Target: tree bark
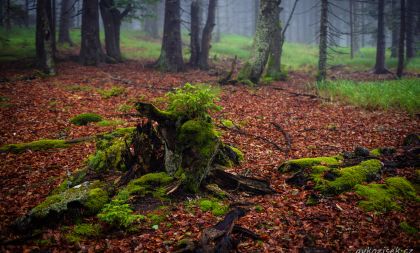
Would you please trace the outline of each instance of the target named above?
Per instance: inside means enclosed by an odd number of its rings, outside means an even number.
[[[200,35],[201,13],[201,0],[192,0],[191,7],[190,12],[191,10],[191,23],[190,48],[191,54],[190,58],[189,63],[192,67],[198,67],[200,56]]]
[[[4,0],[0,0],[0,26],[3,27],[4,25]]]
[[[120,32],[121,22],[124,17],[131,11],[131,5],[127,6],[125,10],[121,13],[115,6],[114,0],[100,0],[100,6],[101,14],[103,22],[105,34],[105,47],[107,56],[109,56],[111,61],[120,62],[122,61],[120,46]]]
[[[211,46],[211,41],[213,29],[215,25],[215,16],[216,12],[217,0],[209,0],[207,19],[205,26],[203,30],[201,45],[201,51],[200,55],[199,64],[200,69],[207,70],[209,67],[208,61],[209,53]]]
[[[24,22],[25,27],[28,28],[29,26],[29,0],[25,0],[25,8],[24,6],[25,10],[24,8],[25,13]]]
[[[11,7],[10,0],[6,0],[5,17],[5,27],[7,31],[10,31],[11,29]]]
[[[391,16],[392,20],[392,25],[391,30],[392,28],[392,33],[391,37],[392,39],[391,54],[391,58],[396,58],[398,54],[398,46],[399,36],[398,32],[399,28],[399,20],[398,9],[396,3],[397,0],[392,0],[391,4],[392,8],[392,12]]]
[[[82,21],[82,34],[80,56],[80,62],[84,65],[91,65],[95,66],[104,61],[104,54],[101,45],[99,35],[99,11],[98,0],[83,0]]]
[[[415,23],[414,25],[415,20],[414,15],[415,17],[415,5],[414,0],[407,0],[406,17],[406,55],[407,59],[413,58],[415,56],[414,43],[414,31]]]
[[[349,0],[349,11],[350,9],[349,15],[350,37],[350,58],[353,59],[354,57],[355,50],[354,31],[354,4],[353,0]]]
[[[180,4],[180,0],[165,0],[165,12],[164,29],[162,42],[161,53],[156,65],[161,71],[178,72],[183,71],[185,68],[183,60],[182,49],[181,26]]]
[[[47,74],[51,75],[55,75],[55,70],[54,53],[52,33],[52,25],[51,0],[37,0],[37,11],[36,34],[36,53],[37,63],[40,68]]]
[[[277,9],[278,13],[276,14],[277,18],[275,30],[273,34],[273,38],[270,53],[270,57],[267,68],[267,72],[269,76],[274,78],[277,79],[281,66],[281,62],[282,40],[282,30],[280,18],[280,10],[279,8]]]
[[[388,73],[388,71],[385,67],[385,33],[384,14],[384,10],[385,0],[378,0],[378,17],[377,42],[377,46],[375,70],[374,69],[375,74],[383,74]]]
[[[322,81],[326,79],[327,72],[326,71],[327,58],[328,36],[328,0],[322,0],[321,7],[320,31],[319,55],[318,72],[317,80]]]
[[[244,67],[241,70],[238,76],[238,79],[243,80],[248,80],[255,84],[259,82],[264,70],[267,63],[270,52],[270,47],[272,43],[272,36],[275,31],[278,18],[277,16],[280,2],[280,0],[260,0],[259,13],[256,33],[254,39],[254,44],[253,55],[249,63],[246,63]]]
[[[59,26],[59,35],[58,42],[63,44],[66,43],[73,45],[73,42],[71,41],[70,32],[71,23],[72,17],[74,14],[73,0],[62,0],[61,5],[60,25]]]
[[[403,74],[404,64],[404,46],[406,30],[406,13],[405,0],[400,0],[400,29],[398,59],[397,75],[400,79],[401,78]]]

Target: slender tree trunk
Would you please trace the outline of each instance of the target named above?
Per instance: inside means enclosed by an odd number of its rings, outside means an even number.
[[[326,79],[327,72],[326,70],[327,62],[327,58],[328,36],[328,0],[322,0],[321,5],[321,9],[320,30],[319,55],[318,72],[317,80],[322,81]]]
[[[111,62],[121,62],[122,60],[120,46],[120,34],[121,20],[128,14],[132,7],[128,6],[122,13],[117,9],[113,0],[100,0],[100,4],[101,14],[103,22],[105,34],[105,43],[106,53],[110,58]]]
[[[392,20],[392,25],[391,30],[392,28],[392,33],[391,37],[392,37],[391,56],[392,58],[396,58],[398,54],[398,43],[399,39],[398,35],[399,29],[399,18],[397,4],[397,0],[392,0],[391,4],[392,8],[392,12],[391,16]]]
[[[163,71],[175,72],[179,72],[184,70],[185,68],[183,60],[182,49],[181,28],[180,26],[181,22],[180,7],[180,0],[165,0],[165,10],[164,27],[162,43],[161,54],[156,64],[157,67]]]
[[[354,38],[354,19],[353,21],[354,15],[354,4],[353,0],[349,0],[349,10],[350,10],[349,14],[350,20],[349,19],[350,31],[350,58],[353,59],[354,57],[355,50],[354,45],[355,47]]]
[[[73,1],[71,0],[62,0],[61,5],[61,11],[59,29],[59,35],[58,42],[61,43],[67,43],[73,46],[73,42],[71,41],[70,32],[71,20],[74,13]]]
[[[80,62],[84,65],[93,65],[95,66],[104,61],[104,54],[101,46],[99,34],[99,11],[98,0],[83,0],[82,23],[82,34],[80,56]]]
[[[253,6],[254,10],[253,17],[254,18],[252,24],[252,33],[255,37],[255,35],[257,28],[257,24],[259,12],[259,8],[260,0],[252,0],[253,2]]]
[[[56,22],[57,24],[56,17],[56,0],[51,0],[51,4],[52,11],[51,9],[52,17],[52,23],[51,30],[52,36],[53,48],[53,52],[55,58],[55,56],[57,51],[56,42],[57,41],[56,36]]]
[[[200,53],[201,52],[200,47],[200,35],[201,13],[201,0],[192,0],[191,7],[190,12],[191,10],[191,25],[190,46],[191,55],[190,57],[189,64],[193,67],[197,67],[199,63]]]
[[[157,2],[153,2],[155,3],[151,3],[150,6],[149,6],[152,13],[152,15],[148,17],[146,17],[143,24],[146,32],[149,36],[155,39],[158,39],[159,37],[159,3]]]
[[[414,43],[414,31],[415,23],[414,25],[415,19],[414,17],[415,13],[415,5],[414,0],[407,0],[407,4],[406,23],[406,55],[407,59],[413,58],[415,56]]]
[[[250,61],[243,66],[238,76],[238,80],[248,80],[255,84],[258,83],[262,75],[268,60],[269,55],[274,33],[276,29],[278,18],[280,0],[260,0],[259,13],[256,33],[254,39],[254,44],[253,55]]]
[[[268,75],[276,80],[278,80],[281,66],[281,62],[282,40],[282,30],[280,16],[280,10],[278,7],[277,11],[279,12],[275,15],[277,16],[277,20],[275,30],[273,34],[273,39],[272,41],[270,57],[268,62],[267,71]]]
[[[378,19],[377,40],[377,46],[375,71],[373,71],[377,74],[383,74],[388,73],[387,69],[385,67],[385,35],[384,14],[384,10],[385,0],[378,0]]]
[[[403,74],[404,64],[404,46],[406,31],[406,15],[405,0],[400,0],[400,34],[399,45],[398,58],[397,77],[401,78]]]
[[[216,7],[216,32],[213,41],[217,43],[218,42],[220,42],[221,38],[221,25],[222,27],[220,16],[220,9],[219,2],[220,4],[219,0]]]
[[[4,25],[4,0],[0,0],[0,26],[3,27]]]
[[[6,0],[5,17],[5,27],[7,31],[10,31],[11,29],[11,7],[10,0]]]
[[[36,37],[36,53],[37,63],[40,68],[46,73],[50,75],[55,75],[55,70],[54,53],[52,33],[52,7],[51,0],[37,0],[37,4]]]
[[[200,55],[199,64],[200,69],[208,70],[209,66],[208,62],[210,47],[211,49],[211,41],[213,29],[215,25],[215,16],[216,12],[217,0],[209,0],[207,19],[205,26],[203,30],[201,45],[201,51]]]
[[[29,0],[25,0],[25,8],[24,12],[25,10],[24,24],[27,29],[29,26]]]

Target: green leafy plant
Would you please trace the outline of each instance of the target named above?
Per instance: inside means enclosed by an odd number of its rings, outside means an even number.
[[[110,203],[105,205],[101,212],[97,215],[100,220],[111,225],[112,226],[121,229],[127,229],[137,221],[145,219],[144,215],[135,215],[129,205],[120,200],[112,200]]]
[[[218,98],[219,91],[211,86],[205,85],[192,85],[188,83],[181,88],[176,89],[174,92],[169,92],[167,95],[168,101],[169,99],[168,111],[177,115],[178,116],[184,116],[190,119],[206,119],[209,113],[213,111],[218,111],[222,109],[220,106],[216,105]]]

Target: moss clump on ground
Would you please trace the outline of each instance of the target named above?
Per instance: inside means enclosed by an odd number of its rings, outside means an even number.
[[[77,115],[70,120],[71,123],[79,126],[83,126],[89,124],[87,123],[95,122],[99,122],[103,119],[102,118],[100,115],[93,113],[85,113]]]
[[[242,151],[235,147],[231,146],[229,146],[231,150],[235,152],[239,160],[239,161],[243,161],[244,159],[244,155]]]
[[[290,160],[285,162],[278,168],[280,172],[288,172],[295,171],[307,168],[311,168],[312,166],[321,165],[332,167],[340,165],[342,161],[341,161],[340,157],[316,157],[314,158],[305,158]]]
[[[55,194],[57,194],[65,191],[66,190],[82,183],[87,173],[87,170],[85,169],[80,169],[71,173],[71,175],[61,183],[58,187],[54,189],[52,193]]]
[[[5,146],[0,147],[0,151],[3,152],[21,153],[27,150],[38,151],[60,148],[65,148],[69,147],[69,144],[64,140],[57,140],[46,139],[42,140],[39,140],[27,143],[13,144],[3,145]]]
[[[108,193],[101,188],[105,186],[99,181],[94,181],[94,182],[83,184],[66,190],[60,193],[47,197],[45,201],[35,207],[30,211],[29,215],[36,218],[41,219],[47,218],[51,214],[55,215],[58,214],[62,214],[69,211],[68,203],[79,203],[81,207],[83,207],[88,214],[93,214],[99,211],[108,201]]]
[[[418,233],[419,231],[418,229],[410,225],[406,222],[401,222],[399,225],[402,230],[406,233],[412,235],[414,235]]]
[[[98,122],[97,121],[97,125],[103,127],[111,126],[115,126],[124,124],[124,121],[120,120],[103,120]]]
[[[99,214],[97,215],[100,220],[114,227],[121,229],[128,229],[135,223],[146,218],[142,215],[138,215],[134,214],[129,204],[127,204],[123,201],[115,199],[110,202],[111,203],[106,204]]]
[[[207,211],[211,211],[213,215],[218,216],[224,215],[228,210],[228,207],[217,201],[208,199],[201,199],[200,201],[199,199],[198,205],[202,211],[206,212]]]
[[[231,128],[235,128],[235,123],[234,125],[233,121],[225,119],[223,119],[222,118],[221,123],[224,127]]]
[[[65,236],[67,240],[68,241],[72,243],[78,243],[84,239],[87,238],[91,238],[98,237],[101,233],[101,226],[98,224],[91,224],[84,223],[76,225],[75,225],[73,229],[70,233],[66,234]]]
[[[126,169],[123,159],[124,152],[127,150],[127,143],[131,143],[132,134],[134,133],[135,128],[121,128],[123,129],[118,129],[113,132],[103,135],[97,138],[96,142],[96,146],[97,150],[95,154],[89,156],[88,163],[89,168],[95,171],[101,171],[114,170],[125,171]]]
[[[409,200],[420,201],[420,200],[416,195],[414,188],[409,181],[404,178],[400,177],[393,177],[385,179],[385,184],[379,184],[357,185],[356,188],[356,193],[366,198],[358,204],[367,211],[386,212],[392,210],[401,210],[400,202],[404,200]]]
[[[126,91],[124,87],[123,87],[114,86],[109,89],[98,89],[97,91],[102,97],[103,98],[107,99],[112,97],[114,96],[118,96],[124,94]]]

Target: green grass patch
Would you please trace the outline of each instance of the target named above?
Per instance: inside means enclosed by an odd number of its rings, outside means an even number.
[[[333,100],[340,101],[368,109],[376,109],[387,110],[391,109],[404,110],[411,114],[420,113],[420,84],[418,79],[404,79],[402,80],[368,82],[358,82],[343,80],[322,82],[317,84],[317,89],[320,96]]]
[[[94,122],[98,122],[102,121],[102,117],[100,115],[93,113],[85,113],[77,115],[70,120],[71,123],[79,126],[83,126],[88,124],[89,123]]]
[[[103,98],[107,99],[115,96],[119,96],[125,93],[126,91],[124,87],[112,86],[114,87],[112,87],[108,89],[97,89],[97,91]]]
[[[38,151],[60,148],[66,148],[70,145],[68,144],[67,144],[65,140],[61,140],[43,139],[44,140],[39,140],[27,143],[12,144],[8,144],[1,147],[0,146],[0,151],[3,152],[21,153],[27,150]]]
[[[103,127],[112,126],[116,126],[124,124],[124,121],[120,120],[103,120],[98,122],[97,121],[97,125]]]

